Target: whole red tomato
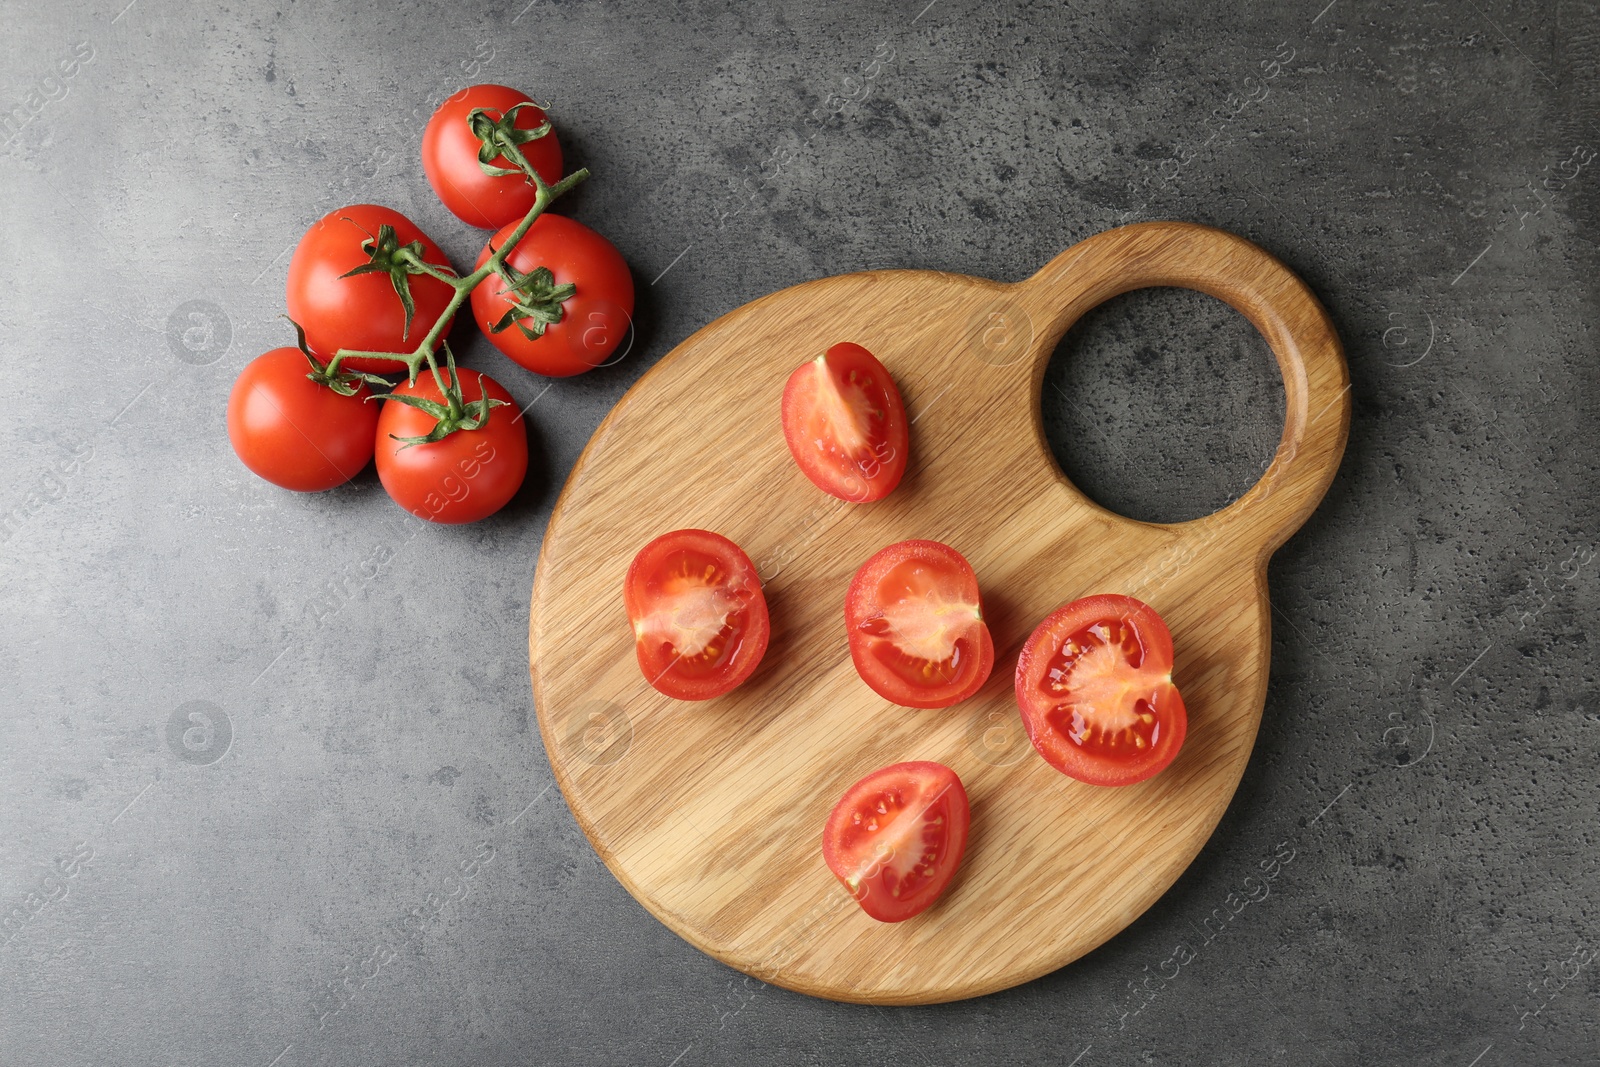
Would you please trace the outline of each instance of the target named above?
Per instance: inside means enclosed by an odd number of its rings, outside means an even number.
[[[358,384],[354,395],[346,396],[308,377],[312,368],[304,354],[293,347],[273,349],[249,363],[235,382],[227,406],[227,429],[234,451],[252,472],[280,487],[303,492],[323,491],[344,483],[358,473],[373,457],[375,432],[380,418],[379,405],[368,401],[371,394],[365,384]]]
[[[492,175],[485,173],[479,161],[480,140],[468,121],[473,110],[484,109],[490,124],[504,124],[505,116],[519,105],[524,105],[511,117],[510,128],[521,131],[536,129],[546,121],[546,114],[524,94],[507,86],[484,84],[462,89],[443,103],[428,122],[423,135],[421,149],[423,168],[430,183],[444,205],[464,223],[493,230],[525,216],[535,201],[535,187],[522,174]],[[563,158],[554,130],[516,147],[546,182],[553,185],[562,178]],[[518,169],[501,154],[489,161],[491,166],[509,171]]]
[[[412,353],[439,318],[454,295],[453,287],[438,279],[419,274],[406,276],[415,309],[408,328],[404,307],[389,273],[379,271],[344,277],[348,272],[371,262],[370,250],[363,243],[377,240],[385,226],[391,227],[398,246],[420,241],[425,262],[449,271],[449,261],[429,237],[403,215],[382,206],[358,205],[336,209],[311,226],[297,246],[289,266],[286,295],[288,316],[304,328],[310,349],[327,360],[340,349]],[[401,361],[354,357],[340,362],[345,370],[392,373],[406,366]]]
[[[426,436],[439,421],[427,412],[393,400],[385,402],[377,423],[376,464],[381,483],[398,505],[417,517],[444,524],[475,522],[503,508],[521,486],[528,468],[528,443],[525,424],[510,394],[490,377],[471,371],[460,373],[463,400],[471,402],[485,397],[505,403],[491,408],[487,421],[477,429],[458,429],[437,442],[408,445],[397,439]],[[393,390],[394,395],[419,397],[438,403],[446,402],[431,371],[422,370],[414,384],[403,382]],[[441,369],[440,375],[449,381],[449,372]]]
[[[510,293],[505,279],[492,275],[473,289],[471,300],[474,317],[495,346],[517,364],[540,374],[554,377],[574,375],[604,364],[627,334],[634,305],[633,279],[624,258],[606,238],[572,219],[547,213],[540,216],[505,261],[525,289]],[[495,234],[474,265],[480,268],[517,227],[514,222]],[[514,318],[517,298],[537,304],[541,314]]]

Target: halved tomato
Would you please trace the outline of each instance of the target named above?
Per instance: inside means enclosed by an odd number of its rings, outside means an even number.
[[[879,695],[899,705],[922,708],[947,707],[974,694],[990,676],[994,657],[992,638],[983,619],[979,587],[974,570],[957,550],[933,540],[912,540],[891,545],[875,554],[859,569],[847,592],[845,616],[852,659],[861,678]]]
[[[625,604],[635,635],[638,661],[647,681],[657,690],[675,699],[702,700],[722,695],[745,681],[759,664],[768,643],[771,621],[754,565],[735,543],[714,532],[693,529],[673,531],[650,542],[635,556],[625,579]]]
[[[803,474],[817,487],[838,498],[853,502],[877,501],[888,495],[899,483],[905,471],[909,447],[908,426],[901,396],[886,368],[869,351],[856,343],[833,344],[825,354],[798,367],[789,377],[782,399],[782,418],[786,442]]]
[[[1173,649],[1170,631],[1155,610],[1134,598],[1104,593],[1068,603],[1047,617],[1029,637],[1020,655],[1015,676],[1016,695],[1031,742],[1052,766],[1077,780],[1094,785],[1116,786],[1144,781],[1167,767],[1178,753],[1186,734],[1186,708],[1172,679]]]
[[[920,761],[895,764],[871,773],[851,787],[831,812],[822,837],[825,863],[868,915],[883,922],[901,922],[924,911],[939,897],[954,876],[962,857],[970,823],[970,801],[956,772],[939,763]]]

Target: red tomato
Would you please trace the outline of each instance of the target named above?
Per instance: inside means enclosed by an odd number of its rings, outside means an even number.
[[[528,465],[527,428],[510,394],[493,379],[475,372],[461,373],[463,400],[472,402],[485,396],[507,402],[492,408],[488,421],[476,430],[459,429],[436,442],[407,446],[391,437],[413,437],[427,435],[438,422],[430,414],[400,403],[385,402],[377,427],[376,465],[380,480],[396,503],[417,517],[444,524],[475,522],[495,513],[513,497],[524,479]],[[392,392],[444,402],[432,373],[425,368],[412,385],[402,381]]]
[[[302,351],[286,346],[268,352],[247,364],[232,388],[227,407],[228,436],[237,455],[252,472],[280,487],[303,492],[324,491],[348,481],[372,460],[380,405],[367,401],[372,392],[362,383],[350,397],[308,378],[312,368]]]
[[[852,786],[831,812],[823,834],[823,854],[827,865],[870,917],[885,922],[901,922],[929,908],[950,883],[961,861],[970,823],[969,800],[959,777],[949,768],[936,762],[905,762],[875,771]]]
[[[542,323],[527,317],[511,321],[501,332],[493,332],[515,305],[505,294],[506,282],[493,275],[475,287],[471,297],[474,318],[495,346],[516,363],[539,374],[555,377],[571,376],[603,364],[628,333],[634,304],[634,282],[624,259],[606,238],[572,219],[547,213],[540,216],[506,260],[519,279],[543,266],[552,276],[537,290],[547,298],[544,304],[552,316],[559,308],[561,321]],[[478,258],[474,268],[481,267],[495,249],[499,249],[517,224],[512,223],[495,234]],[[576,287],[565,300],[550,296],[550,287]]]
[[[468,123],[471,111],[486,108],[489,118],[498,122],[517,104],[529,104],[515,113],[514,128],[529,131],[546,122],[546,116],[525,94],[502,85],[483,84],[462,89],[440,106],[425,127],[421,148],[423,168],[432,187],[446,207],[462,221],[481,228],[495,229],[525,216],[535,202],[536,188],[521,174],[493,176],[485,173],[479,163],[480,141]],[[562,179],[563,156],[554,130],[541,137],[517,146],[542,179],[552,185]],[[518,169],[501,154],[490,161],[490,166],[510,170]]]
[[[754,566],[739,546],[717,533],[694,529],[670,532],[648,543],[635,557],[627,573],[624,589],[626,609],[635,634],[637,659],[647,681],[666,696],[684,700],[704,700],[727,693],[751,676],[766,650],[770,629],[766,602]]]
[[[859,569],[847,592],[845,615],[850,648],[858,674],[877,694],[899,705],[922,708],[947,707],[975,694],[991,674],[994,656],[991,636],[982,616],[979,587],[973,568],[956,550],[936,541],[914,540],[893,544],[875,554]]]
[[[448,270],[448,259],[421,230],[399,213],[381,206],[357,205],[334,210],[312,226],[297,245],[289,267],[286,294],[288,316],[305,329],[308,347],[326,361],[340,349],[413,353],[452,299],[455,290],[441,280],[423,275],[407,276],[415,310],[408,331],[404,308],[388,273],[380,272],[341,277],[371,260],[363,241],[376,240],[383,225],[391,226],[400,245],[421,241],[424,261]],[[367,358],[342,360],[340,369],[392,374],[406,365],[401,361]]]
[[[1152,607],[1128,596],[1104,594],[1073,601],[1048,616],[1029,637],[1020,655],[1015,676],[1016,695],[1031,742],[1052,766],[1077,780],[1094,785],[1123,785],[1144,781],[1167,767],[1178,753],[1186,734],[1186,709],[1172,678],[1173,648],[1168,627]]]
[[[797,368],[787,381],[782,400],[782,418],[785,437],[792,455],[806,477],[821,490],[846,501],[867,502],[884,498],[899,484],[906,467],[909,446],[908,425],[901,396],[886,368],[866,348],[848,342],[832,345],[826,354]]]

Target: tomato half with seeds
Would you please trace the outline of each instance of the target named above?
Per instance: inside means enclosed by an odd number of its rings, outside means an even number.
[[[891,545],[875,554],[859,569],[847,592],[845,615],[850,649],[858,674],[877,694],[898,705],[921,708],[947,707],[975,694],[990,676],[994,658],[992,638],[983,619],[979,586],[974,570],[959,551],[932,540],[912,540]]]
[[[906,468],[910,436],[902,398],[889,372],[875,356],[861,345],[843,341],[830,347],[825,354],[798,367],[787,381],[782,400],[782,420],[786,442],[801,472],[821,490],[848,502],[868,502],[883,499],[899,484]]]
[[[1073,601],[1048,616],[1029,637],[1020,655],[1015,676],[1016,696],[1031,743],[1052,766],[1077,780],[1093,785],[1116,786],[1141,782],[1164,770],[1178,754],[1186,735],[1187,711],[1172,678],[1173,646],[1169,629],[1155,610],[1132,597],[1104,594]]]
[[[732,540],[710,531],[689,529],[670,532],[648,543],[634,558],[624,582],[625,605],[635,634],[637,660],[646,679],[657,691],[680,700],[704,700],[725,694],[744,682],[755,670],[766,649],[770,632],[768,609],[755,568],[746,554]]]
[[[970,803],[961,781],[952,769],[936,762],[920,761],[895,764],[869,774],[851,787],[831,812],[823,834],[823,857],[831,870],[869,916],[883,922],[901,922],[925,911],[944,892],[960,865],[970,825]]]
[[[345,277],[346,273],[371,263],[371,246],[388,226],[398,247],[420,242],[424,262],[449,272],[449,261],[435,243],[405,216],[389,208],[373,205],[357,205],[336,209],[312,225],[297,245],[290,262],[286,286],[288,317],[304,328],[308,347],[326,361],[340,349],[401,353],[414,352],[445,310],[456,292],[450,284],[425,274],[406,275],[415,311],[409,319],[389,273],[377,271]],[[340,369],[391,374],[405,368],[405,361],[356,356],[341,361]]]
[[[429,182],[445,206],[463,222],[492,230],[524,217],[536,199],[536,187],[521,174],[491,175],[482,170],[478,155],[482,143],[468,122],[473,111],[483,109],[489,125],[501,125],[508,131],[532,131],[546,122],[546,115],[523,92],[501,85],[479,84],[458,91],[439,107],[425,127],[421,147],[422,166]],[[518,149],[546,183],[554,185],[562,178],[563,157],[554,129],[540,137],[517,145]],[[490,160],[490,166],[502,170],[518,169],[501,154]]]

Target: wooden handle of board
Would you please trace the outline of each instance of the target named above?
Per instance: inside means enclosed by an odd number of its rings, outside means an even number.
[[[1034,328],[1034,396],[1038,396],[1045,368],[1059,340],[1084,313],[1113,297],[1138,288],[1179,286],[1217,297],[1245,315],[1270,344],[1286,387],[1286,421],[1276,456],[1260,480],[1240,498],[1223,510],[1175,527],[1223,552],[1247,551],[1263,562],[1311,513],[1334,476],[1344,451],[1351,409],[1348,371],[1332,321],[1307,286],[1276,258],[1247,240],[1214,228],[1183,222],[1148,222],[1102,232],[1067,249],[1015,288],[1016,303]]]

